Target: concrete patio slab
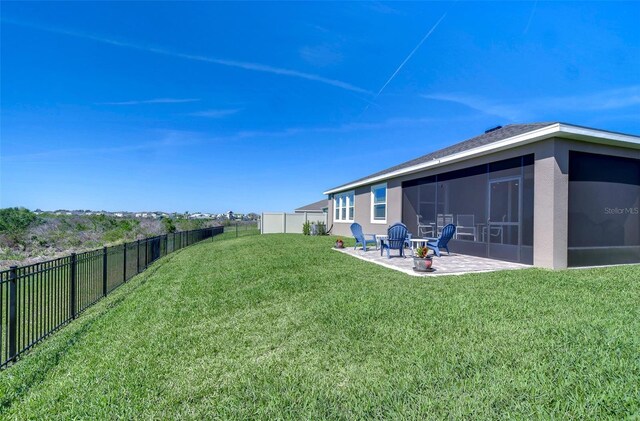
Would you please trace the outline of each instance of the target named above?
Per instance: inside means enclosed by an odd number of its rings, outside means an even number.
[[[474,273],[531,268],[532,266],[523,264],[472,256],[453,253],[449,255],[444,254],[440,257],[433,257],[433,272],[418,272],[413,270],[413,260],[408,250],[406,258],[394,256],[387,258],[386,253],[381,257],[380,251],[370,248],[365,253],[361,248],[354,250],[353,248],[335,249],[336,251],[395,270],[414,276],[419,276],[423,277],[449,275],[460,275]]]

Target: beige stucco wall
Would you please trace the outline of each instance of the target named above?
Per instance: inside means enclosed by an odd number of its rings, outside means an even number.
[[[568,216],[568,168],[569,150],[640,159],[640,150],[623,148],[562,138],[553,138],[527,145],[412,174],[401,176],[387,181],[387,221],[383,224],[371,224],[371,185],[355,188],[355,221],[361,224],[365,233],[385,234],[388,226],[402,218],[402,192],[401,183],[405,181],[524,155],[535,154],[534,171],[534,266],[556,269],[567,268]],[[329,227],[333,224],[332,235],[350,236],[350,223],[333,222],[334,211],[333,200],[329,200]]]
[[[395,222],[401,221],[402,209],[402,193],[401,182],[397,179],[387,181],[387,215],[386,222],[378,223],[371,223],[371,189],[372,185],[363,186],[355,189],[355,221],[362,225],[364,232],[368,234],[386,234],[388,227]],[[352,222],[338,222],[333,220],[335,213],[333,200],[330,200],[329,208],[330,221],[329,226],[334,225],[330,234],[341,236],[351,236],[350,226]],[[381,184],[377,182],[375,185]]]
[[[539,143],[536,151],[534,169],[534,266],[557,269],[567,267],[567,247],[568,207],[568,155],[565,157],[556,150],[557,142],[554,138]]]

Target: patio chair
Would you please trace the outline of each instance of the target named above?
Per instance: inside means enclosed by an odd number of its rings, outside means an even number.
[[[473,241],[477,241],[477,228],[475,225],[475,218],[473,214],[459,214],[457,217],[457,222],[455,238],[458,239],[462,239],[471,237]]]
[[[488,225],[487,227],[489,235],[489,241],[490,243],[497,242],[497,236],[498,237],[500,237],[500,244],[504,244],[504,226],[502,225],[491,225],[491,221],[489,219],[488,221]],[[502,219],[502,223],[506,221],[506,215],[503,215]],[[492,241],[491,237],[495,237],[496,239],[495,241]],[[483,241],[484,239],[484,231],[483,233]]]
[[[452,224],[448,224],[443,228],[441,233],[439,237],[427,242],[427,247],[433,250],[436,256],[440,257],[440,249],[445,249],[449,255],[448,242],[452,239],[454,235],[456,230],[456,226]]]
[[[381,257],[385,248],[387,251],[387,257],[390,258],[390,250],[399,250],[399,256],[404,257],[404,248],[407,243],[408,234],[408,230],[406,226],[399,222],[392,225],[388,230],[388,238],[381,241]]]
[[[431,223],[422,223],[422,216],[418,214],[419,215],[416,215],[417,218],[418,234],[419,237],[426,237],[430,234],[432,237],[434,234],[435,224]]]
[[[375,234],[363,234],[362,228],[359,223],[353,223],[350,227],[352,234],[357,242],[354,247],[354,251],[359,243],[360,245],[361,243],[363,251],[367,251],[367,244],[374,244],[377,251],[377,242]],[[367,239],[366,236],[372,237],[371,239]]]
[[[437,228],[437,236],[440,236],[444,227],[449,224],[453,224],[454,222],[454,218],[453,214],[437,214],[436,220]]]

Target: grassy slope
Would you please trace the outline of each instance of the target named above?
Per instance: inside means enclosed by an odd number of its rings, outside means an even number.
[[[640,412],[640,266],[554,272],[531,270],[424,279],[411,277],[329,250],[334,239],[284,235],[270,235],[201,243],[163,259],[0,375],[0,416],[24,418],[61,417],[245,418],[462,417],[617,417]]]

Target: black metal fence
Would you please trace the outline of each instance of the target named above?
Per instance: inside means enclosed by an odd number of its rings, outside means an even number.
[[[0,273],[0,368],[4,368],[19,356],[75,318],[89,307],[134,276],[146,269],[149,264],[161,257],[187,246],[222,233],[224,227],[211,227],[197,230],[178,232],[82,253],[21,267],[13,267]]]

